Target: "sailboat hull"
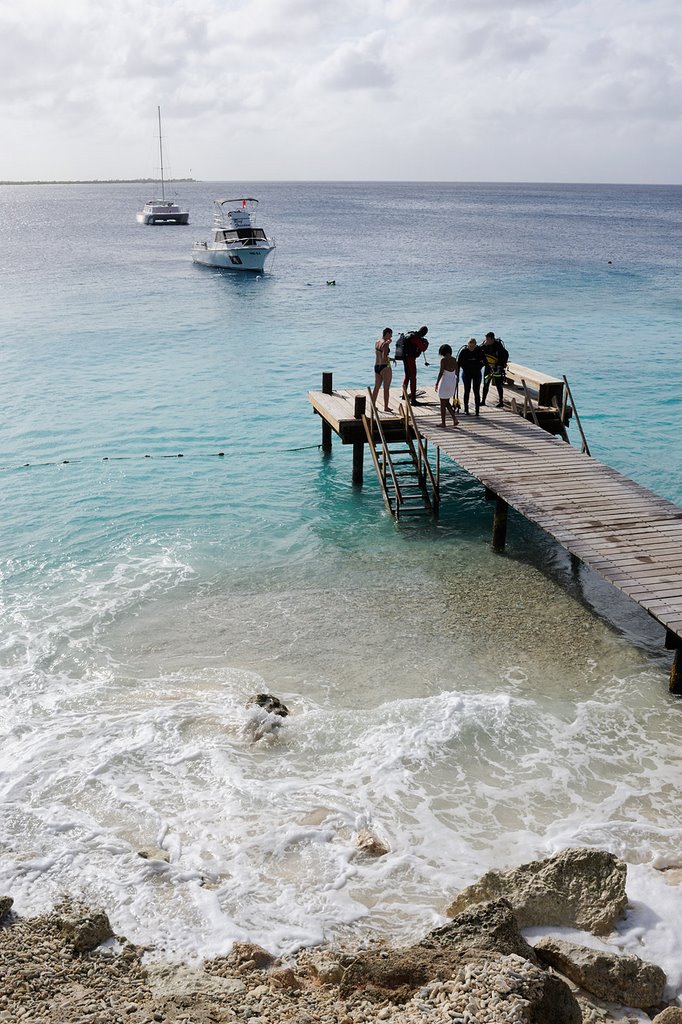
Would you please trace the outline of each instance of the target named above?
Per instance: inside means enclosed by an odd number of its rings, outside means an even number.
[[[144,209],[136,214],[137,222],[145,225],[161,223],[170,223],[184,225],[189,224],[189,211],[176,209],[172,210],[159,209],[148,211]]]

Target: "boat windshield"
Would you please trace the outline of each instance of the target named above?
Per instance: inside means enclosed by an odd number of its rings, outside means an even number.
[[[237,228],[239,229],[225,230],[219,233],[225,242],[233,242],[240,241],[245,244],[266,239],[265,231],[261,228]]]

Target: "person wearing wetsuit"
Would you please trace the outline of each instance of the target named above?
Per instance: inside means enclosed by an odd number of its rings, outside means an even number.
[[[503,408],[503,387],[505,376],[505,370],[509,359],[509,355],[501,340],[491,331],[486,334],[482,348],[483,353],[487,364],[485,368],[483,391],[481,405],[485,405],[487,396],[491,383],[495,384],[499,400],[496,407]]]
[[[473,386],[475,406],[475,415],[478,416],[482,397],[480,393],[483,367],[487,364],[482,348],[477,344],[476,339],[472,337],[457,355],[457,362],[459,366],[464,387],[464,397],[463,402],[465,415],[469,415],[469,406],[470,394]]]
[[[417,366],[416,361],[419,355],[423,353],[429,345],[426,337],[428,326],[421,326],[418,331],[413,331],[406,334],[404,340],[403,353],[404,371],[403,388],[406,392],[409,385],[409,400],[411,405],[419,405],[416,398],[417,376]]]

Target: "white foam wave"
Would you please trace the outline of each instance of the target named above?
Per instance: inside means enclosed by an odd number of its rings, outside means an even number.
[[[115,561],[84,567],[73,564],[56,568],[43,564],[13,568],[14,573],[24,572],[28,578],[22,587],[11,589],[0,606],[0,694],[19,693],[25,696],[38,690],[52,690],[55,678],[62,672],[81,676],[84,666],[106,665],[109,660],[105,634],[118,615],[131,614],[145,601],[176,587],[193,574],[192,568],[177,553],[161,547],[143,555],[127,549],[118,553]]]
[[[608,713],[590,705],[543,707],[509,695],[447,693],[391,702],[355,713],[280,693],[292,710],[269,742],[254,741],[248,696],[265,688],[259,675],[245,671],[204,669],[189,678],[179,672],[115,687],[107,680],[75,693],[62,684],[53,691],[49,705],[21,722],[15,717],[0,755],[0,785],[6,810],[0,833],[7,854],[0,870],[0,889],[12,893],[22,913],[47,908],[64,890],[78,893],[107,907],[117,931],[178,956],[224,952],[234,940],[247,938],[281,952],[343,934],[352,925],[402,941],[438,922],[451,894],[491,866],[505,867],[571,844],[601,845],[643,865],[680,840],[679,828],[656,821],[657,804],[640,802],[628,820],[628,811],[645,790],[653,797],[667,772],[665,739],[657,748],[642,735],[636,754],[622,743],[633,727],[632,714],[614,705]],[[369,831],[389,847],[388,855],[372,859],[358,851],[358,833]],[[140,859],[136,851],[152,845],[166,849],[170,863]],[[598,732],[608,717],[611,733]]]

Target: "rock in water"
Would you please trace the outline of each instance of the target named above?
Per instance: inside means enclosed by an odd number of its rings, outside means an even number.
[[[137,851],[139,856],[143,859],[162,861],[168,863],[170,860],[170,856],[167,850],[155,847],[147,847]]]
[[[597,950],[553,938],[547,938],[536,944],[535,951],[540,959],[588,992],[605,1001],[644,1009],[660,1004],[666,980],[665,974],[658,966],[644,961],[635,955],[615,954]]]
[[[384,856],[390,852],[388,846],[382,842],[379,838],[367,830],[361,830],[357,835],[357,845],[360,850],[368,856],[377,857]]]
[[[473,905],[496,898],[508,899],[520,927],[553,925],[585,929],[599,935],[610,932],[616,920],[623,916],[627,903],[625,887],[627,865],[612,854],[598,850],[578,848],[565,850],[543,861],[534,861],[506,872],[490,870],[476,883],[461,891],[446,912],[448,916],[455,916]]]
[[[1,922],[10,911],[13,904],[13,898],[8,896],[2,896],[0,899],[0,920]]]
[[[268,693],[261,693],[254,696],[250,699],[248,703],[262,707],[266,711],[281,717],[288,717],[289,711],[285,704],[273,695]]]

